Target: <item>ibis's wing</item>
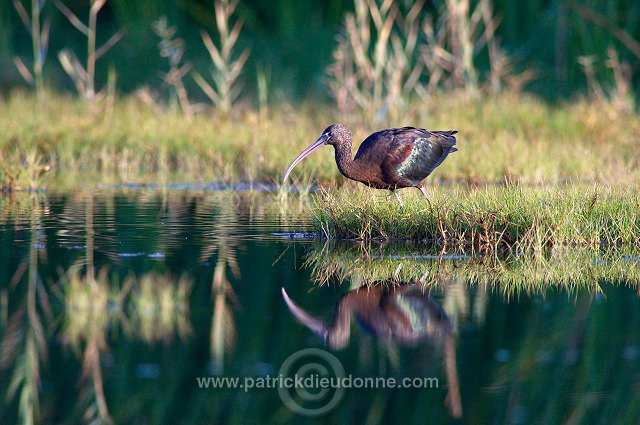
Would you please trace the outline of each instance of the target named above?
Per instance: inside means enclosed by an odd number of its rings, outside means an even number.
[[[363,141],[359,147],[354,159],[356,161],[366,162],[371,164],[375,164],[379,166],[384,162],[390,149],[394,149],[394,147],[396,136],[399,130],[394,128],[380,131],[372,134]]]
[[[383,167],[386,174],[395,174],[397,180],[406,180],[416,185],[429,175],[444,161],[448,154],[457,150],[454,146],[456,144],[455,131],[428,131],[421,129],[413,130],[396,136],[395,149],[389,151]],[[419,132],[415,130],[423,130]]]
[[[424,137],[429,133],[426,130],[412,127],[405,127],[401,128],[393,128],[380,131],[372,134],[362,142],[355,156],[354,160],[374,164],[381,167],[390,161],[400,161],[404,159],[403,152],[407,145],[411,144],[415,138]]]

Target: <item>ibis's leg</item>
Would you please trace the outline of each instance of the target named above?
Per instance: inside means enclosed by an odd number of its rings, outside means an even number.
[[[397,189],[396,188],[393,192],[397,200],[402,208],[405,206],[401,198],[400,197]]]
[[[423,186],[422,183],[421,183],[416,186],[422,193],[427,199],[427,200],[432,201],[432,197],[426,190]]]

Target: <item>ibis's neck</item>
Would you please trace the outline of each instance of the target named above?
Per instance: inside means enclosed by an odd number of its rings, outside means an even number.
[[[339,302],[334,315],[334,320],[332,324],[328,329],[327,335],[330,346],[335,349],[340,349],[345,347],[348,343],[350,338],[351,318],[352,307],[351,304],[350,294],[348,294]]]
[[[351,143],[352,142],[348,141],[335,145],[335,157],[338,169],[345,177],[352,179],[357,180],[356,176],[357,172],[355,168],[353,159],[352,158],[352,148]]]

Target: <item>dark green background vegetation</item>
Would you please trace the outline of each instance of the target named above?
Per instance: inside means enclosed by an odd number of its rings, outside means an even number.
[[[635,40],[640,40],[640,2],[627,0],[593,0],[583,1],[537,0],[529,1],[497,0],[492,2],[496,16],[503,18],[496,34],[518,71],[530,69],[536,72],[537,78],[527,86],[529,90],[549,98],[566,97],[585,90],[587,83],[577,58],[586,55],[595,55],[597,77],[605,86],[613,81],[612,71],[605,65],[608,46],[615,46],[622,61],[629,63],[636,87],[640,59],[631,50],[617,39],[614,33],[621,30]],[[320,96],[326,99],[328,92],[324,86],[325,69],[332,61],[331,53],[335,45],[335,37],[341,30],[344,14],[353,9],[353,2],[349,0],[316,1],[312,0],[254,0],[240,2],[235,16],[246,20],[238,45],[238,52],[245,47],[251,48],[251,55],[241,77],[245,90],[244,95],[250,98],[255,89],[256,71],[259,67],[270,72],[272,101],[280,99],[297,100]],[[119,91],[129,92],[143,85],[157,87],[162,83],[159,73],[166,68],[166,61],[158,55],[157,39],[151,24],[161,16],[167,16],[170,24],[177,27],[177,36],[184,39],[186,48],[185,59],[193,64],[195,69],[204,72],[209,64],[207,54],[199,35],[200,29],[207,29],[214,35],[213,2],[208,0],[109,0],[98,18],[98,45],[120,29],[127,31],[124,38],[100,61],[97,70],[97,84],[103,86],[110,65],[117,70]],[[31,41],[10,0],[2,0],[0,4],[0,90],[5,91],[24,84],[12,62],[12,56],[19,55],[29,65]],[[50,1],[44,7],[43,16],[51,18],[51,39],[45,67],[45,78],[49,87],[58,90],[73,90],[71,82],[61,69],[56,56],[63,47],[71,47],[82,60],[86,47],[83,38]],[[89,0],[63,0],[65,4],[83,19],[87,15]],[[435,14],[443,2],[436,0],[426,2],[423,12]],[[185,81],[193,94],[199,93],[192,79],[188,77]],[[598,16],[607,22],[596,25],[585,13]],[[479,72],[486,71],[488,65],[479,61]]]

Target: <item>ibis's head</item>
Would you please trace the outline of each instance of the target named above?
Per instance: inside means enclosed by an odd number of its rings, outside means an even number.
[[[351,142],[352,136],[351,132],[344,126],[340,124],[332,124],[324,130],[321,136],[298,155],[290,165],[287,170],[283,179],[283,184],[285,183],[290,173],[295,166],[296,165],[315,150],[327,144],[335,146],[345,142]]]

